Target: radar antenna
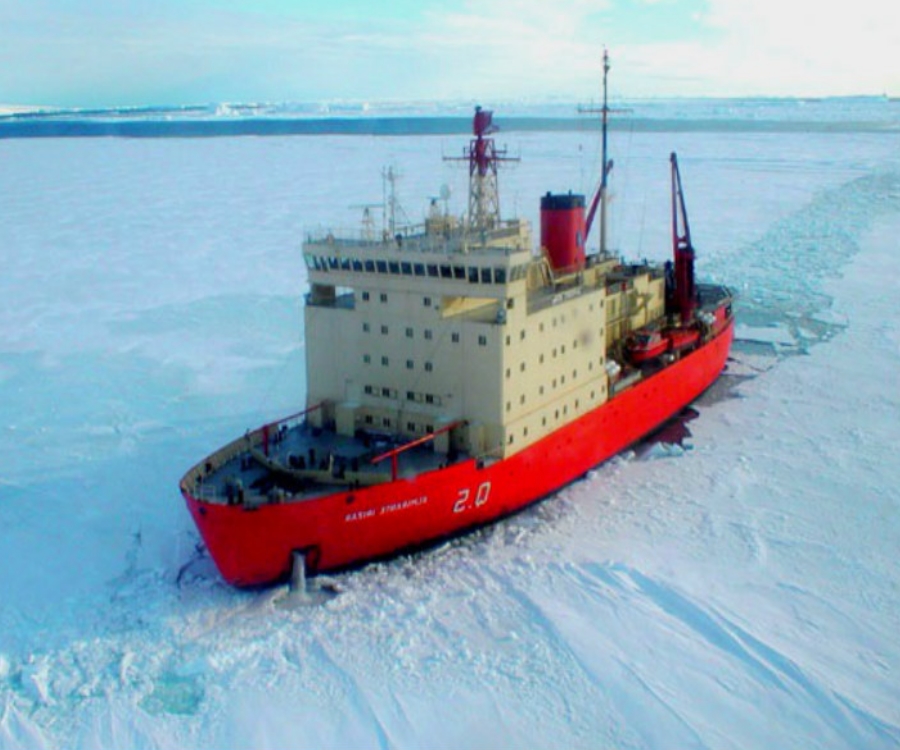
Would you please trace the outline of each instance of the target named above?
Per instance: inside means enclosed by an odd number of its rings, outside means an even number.
[[[498,166],[501,162],[520,161],[515,157],[507,157],[505,148],[498,150],[491,135],[500,129],[492,122],[493,112],[476,106],[473,121],[473,138],[461,157],[444,157],[449,161],[466,161],[469,165],[469,191],[468,222],[471,229],[493,229],[501,222],[498,185]]]

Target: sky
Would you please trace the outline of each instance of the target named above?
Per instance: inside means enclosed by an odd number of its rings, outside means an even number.
[[[900,68],[894,61],[900,42],[900,21],[893,0],[857,0],[851,5],[810,0],[497,0],[392,0],[385,3],[357,0],[0,0],[0,103],[48,106],[128,106],[222,102],[437,100],[584,99],[598,92],[603,46],[609,47],[615,69],[611,91],[623,98],[655,96],[759,96],[900,95]]]

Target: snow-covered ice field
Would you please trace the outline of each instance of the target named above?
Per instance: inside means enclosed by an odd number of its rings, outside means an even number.
[[[288,608],[275,603],[280,591],[239,592],[223,585],[205,557],[176,487],[182,472],[221,443],[301,405],[304,395],[302,300],[306,278],[299,247],[305,230],[358,222],[357,205],[381,201],[380,169],[391,163],[404,175],[398,187],[407,213],[417,220],[445,181],[453,186],[455,211],[464,208],[466,171],[440,160],[462,149],[458,139],[353,137],[0,140],[0,726],[0,748],[547,748],[900,748],[900,325],[897,312],[900,265],[900,151],[896,134],[687,132],[615,134],[611,238],[626,256],[665,258],[669,251],[668,153],[678,150],[701,276],[727,282],[740,292],[738,340],[725,378],[702,401],[682,445],[653,444],[612,460],[543,504],[494,527],[420,555],[336,577],[341,594],[317,606]],[[500,178],[504,209],[537,220],[538,197],[548,190],[590,190],[597,146],[589,134],[507,134],[500,139],[524,159]]]

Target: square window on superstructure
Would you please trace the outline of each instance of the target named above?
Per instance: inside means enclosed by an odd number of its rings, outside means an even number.
[[[414,364],[413,360],[407,360],[406,363],[406,368],[411,370],[414,368]]]
[[[427,296],[423,298],[423,306],[427,307],[431,307],[432,305],[432,298]]]
[[[387,273],[387,269],[388,270],[386,261],[382,260],[378,260],[376,263],[376,268],[379,273]]]
[[[410,401],[414,401],[416,400],[414,391],[407,391],[406,394],[406,399]]]
[[[387,428],[391,428],[391,419],[388,417],[383,417],[382,420],[382,425]]]
[[[370,326],[368,322],[363,322],[362,327],[362,329],[364,333],[368,333],[370,330]]]
[[[433,336],[433,331],[430,329],[425,329],[424,334],[424,338],[427,340],[432,340]]]
[[[405,330],[405,334],[407,338],[412,338],[413,336],[413,328],[409,327],[408,326]]]
[[[477,283],[479,276],[479,269],[476,267],[468,267],[468,281],[471,283]]]
[[[428,264],[427,267],[428,277],[438,277],[439,273],[438,266],[435,264]]]
[[[370,273],[375,272],[376,268],[374,260],[365,260],[364,265],[365,271]]]
[[[415,276],[425,276],[425,265],[421,263],[414,263],[414,272]]]
[[[442,279],[448,279],[452,278],[452,269],[450,265],[445,264],[440,266],[440,274]]]
[[[481,268],[481,284],[492,284],[492,277],[491,268]]]
[[[388,366],[389,364],[389,359],[386,355],[381,357],[381,362],[382,366]]]
[[[520,365],[520,372],[524,372],[526,368],[526,364],[525,362],[521,362]]]
[[[425,371],[429,372],[433,371],[433,363],[431,362],[426,362],[424,366]]]
[[[372,415],[366,415],[364,420],[366,424],[371,425],[372,425],[374,421]]]
[[[478,344],[481,346],[487,346],[487,338],[484,334],[478,336]]]
[[[428,404],[433,404],[434,402],[434,396],[431,394],[426,394],[425,397],[425,402]]]
[[[363,301],[369,301],[370,297],[370,293],[367,291],[363,291],[361,296]]]
[[[387,325],[381,325],[380,330],[382,335],[386,335],[390,332]]]
[[[365,385],[364,390],[365,394],[370,395],[374,394],[373,393],[373,386],[369,385]]]
[[[504,268],[494,268],[494,279],[495,283],[500,284],[506,284],[506,272]]]
[[[398,261],[389,261],[389,269],[390,273],[395,274],[400,274],[400,265]]]
[[[451,339],[452,343],[459,343],[460,341],[460,334],[457,332],[453,332],[451,335]]]
[[[520,329],[520,340],[524,340],[526,336],[526,332],[523,328],[521,331]]]
[[[407,431],[413,433],[416,431],[416,426],[414,422],[407,422]]]
[[[388,299],[388,295],[385,293],[381,293],[380,296],[380,302],[383,303],[387,303]]]
[[[381,392],[382,397],[389,398],[391,395],[391,389],[388,387],[382,387]]]
[[[454,274],[454,278],[458,280],[464,280],[466,277],[466,270],[464,266],[454,266],[453,269]]]
[[[371,356],[368,354],[364,354],[363,357],[363,362],[368,365],[371,361]]]
[[[401,262],[401,272],[405,275],[412,275],[412,264],[409,262]]]
[[[353,259],[352,264],[353,271],[358,272],[363,272],[363,262],[357,259]]]

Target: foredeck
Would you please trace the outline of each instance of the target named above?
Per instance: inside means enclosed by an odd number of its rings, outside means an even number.
[[[182,481],[183,489],[199,499],[226,504],[240,504],[251,507],[269,503],[300,502],[326,495],[387,482],[441,468],[450,463],[468,459],[467,454],[457,452],[445,455],[434,451],[433,441],[422,439],[410,444],[391,435],[374,432],[359,432],[353,438],[337,434],[333,429],[312,426],[305,419],[289,418],[248,433],[210,456],[191,470]]]

